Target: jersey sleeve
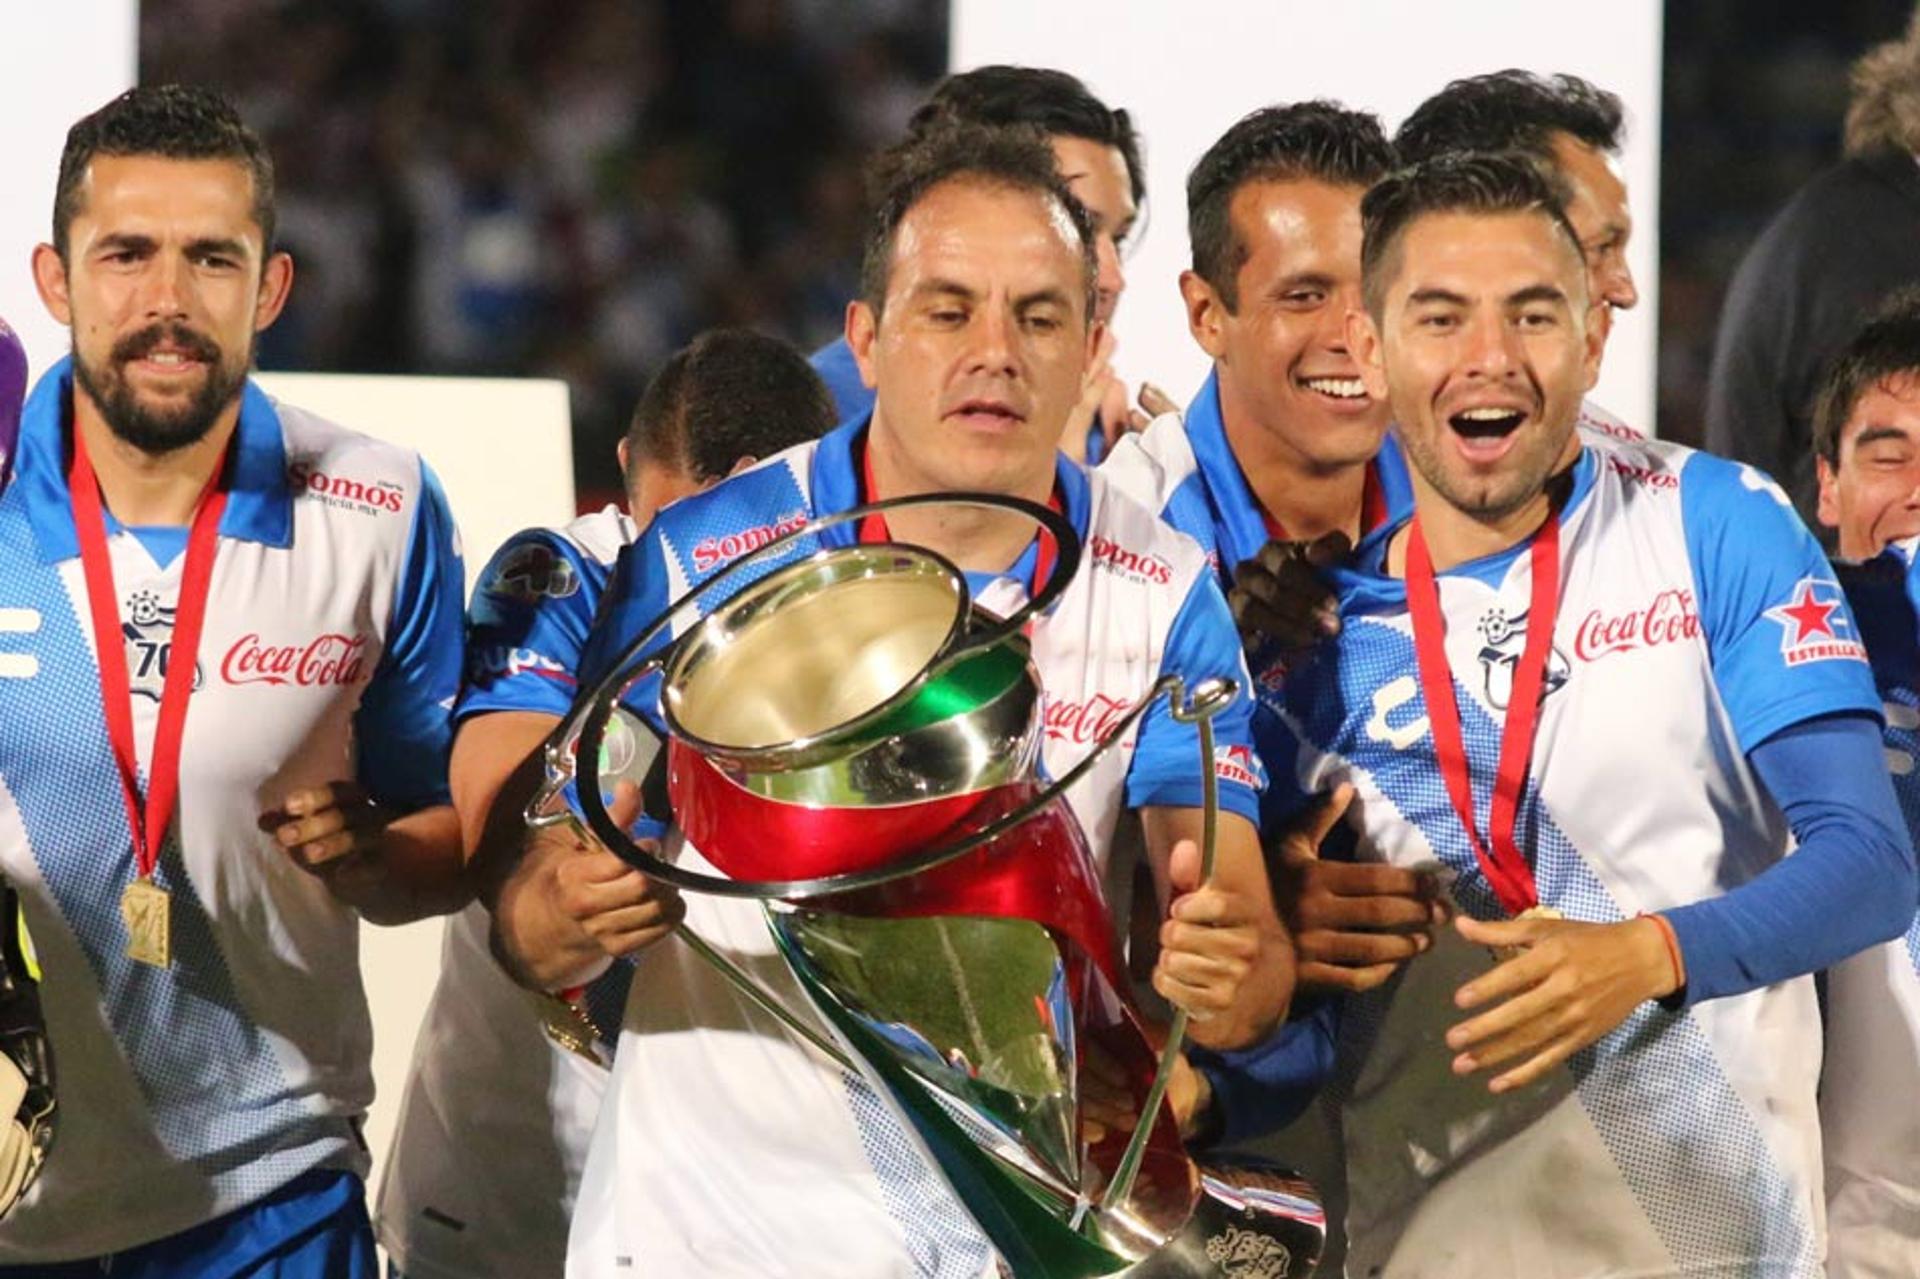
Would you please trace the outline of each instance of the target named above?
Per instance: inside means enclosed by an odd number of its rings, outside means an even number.
[[[574,700],[581,657],[593,621],[605,572],[568,539],[546,529],[519,532],[505,543],[482,572],[468,611],[466,680],[455,718],[496,711],[522,711],[564,716]]]
[[[1159,673],[1180,675],[1189,694],[1205,678],[1227,678],[1235,682],[1236,694],[1230,705],[1212,718],[1215,775],[1218,781],[1220,808],[1257,823],[1265,775],[1253,745],[1251,682],[1230,612],[1213,573],[1198,572],[1169,632]],[[1127,806],[1199,808],[1204,804],[1203,781],[1198,764],[1198,727],[1175,719],[1165,698],[1158,699],[1143,719],[1126,784]]]
[[[1831,567],[1777,485],[1752,467],[1696,453],[1682,470],[1682,509],[1699,613],[1712,661],[1715,681],[1744,754],[1789,725],[1826,715],[1859,711],[1877,717],[1880,711],[1863,642]]]
[[[452,728],[452,711],[461,681],[463,568],[453,519],[438,478],[421,462],[421,488],[393,604],[386,647],[354,718],[359,780],[374,800],[408,810],[448,802],[447,774]]]

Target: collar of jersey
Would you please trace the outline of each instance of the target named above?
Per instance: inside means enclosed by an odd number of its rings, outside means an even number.
[[[1220,566],[1229,574],[1236,565],[1257,555],[1269,539],[1264,515],[1227,440],[1220,403],[1217,371],[1209,374],[1188,408],[1183,421],[1214,519]],[[1372,464],[1388,509],[1388,527],[1404,521],[1412,512],[1412,491],[1404,459],[1393,433],[1387,433]]]
[[[39,380],[23,407],[18,458],[12,487],[24,500],[42,561],[50,564],[79,554],[67,484],[67,446],[73,387],[70,356],[51,367]],[[291,544],[291,497],[286,486],[286,452],[280,419],[270,399],[250,378],[244,385],[229,498],[218,529],[223,538],[245,540],[283,548]]]
[[[856,460],[862,452],[871,413],[841,424],[822,438],[814,453],[809,478],[815,513],[824,516],[849,509],[860,502],[860,469]],[[1056,491],[1061,495],[1063,511],[1082,540],[1082,559],[1085,563],[1091,488],[1086,473],[1063,454],[1056,454]],[[1037,555],[1037,538],[1003,574],[968,574],[969,586],[976,594],[996,577],[1013,577],[1023,583],[1030,582]],[[851,545],[857,534],[857,525],[845,524],[821,533],[820,542],[830,546]]]
[[[1390,520],[1361,541],[1348,564],[1328,571],[1342,604],[1342,612],[1365,612],[1402,609],[1406,603],[1404,579],[1390,576],[1384,571],[1385,550],[1393,535],[1406,524],[1409,516]],[[1498,588],[1513,562],[1531,546],[1530,538],[1500,552],[1470,560],[1441,572],[1441,576],[1468,576]],[[1561,513],[1563,522],[1581,508],[1593,489],[1597,465],[1592,447],[1583,447],[1574,465],[1571,491]]]

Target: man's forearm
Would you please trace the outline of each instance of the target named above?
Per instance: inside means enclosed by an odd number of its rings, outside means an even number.
[[[381,874],[363,892],[354,894],[354,904],[367,921],[389,927],[456,911],[472,899],[472,891],[464,872],[460,824],[452,805],[435,805],[395,819],[380,832],[377,859]]]

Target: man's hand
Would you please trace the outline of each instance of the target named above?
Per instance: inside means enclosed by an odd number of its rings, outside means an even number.
[[[259,829],[271,835],[295,865],[320,879],[336,898],[376,924],[397,924],[458,909],[472,896],[461,872],[460,830],[452,807],[440,804],[403,816],[376,804],[357,783],[344,780],[288,793],[279,806],[259,814]]]
[[[1203,887],[1200,883],[1200,851],[1197,842],[1185,838],[1174,845],[1168,868],[1173,895],[1168,918],[1160,930],[1161,952],[1152,977],[1153,988],[1172,1005],[1186,1010],[1196,1023],[1233,1010],[1265,947],[1286,945],[1286,937],[1270,924],[1274,917],[1255,902],[1214,882]],[[1228,1033],[1234,1046],[1253,1041],[1271,1029],[1271,1024],[1236,1028]]]
[[[1097,425],[1107,451],[1127,432],[1143,431],[1155,417],[1178,408],[1162,391],[1143,383],[1136,408],[1129,406],[1127,384],[1113,371],[1112,360],[1118,342],[1110,327],[1100,337],[1093,360],[1083,375],[1081,396],[1069,416],[1059,447],[1074,460],[1085,464],[1089,434]]]
[[[686,909],[677,889],[644,875],[595,842],[589,840],[556,863],[550,885],[556,907],[613,959],[630,955],[665,938],[682,920]],[[641,791],[628,782],[618,785],[608,815],[625,830],[641,815]]]
[[[1341,628],[1337,600],[1319,571],[1338,563],[1351,552],[1351,544],[1345,533],[1334,531],[1311,542],[1271,541],[1256,555],[1235,568],[1228,601],[1244,642],[1251,648],[1270,641],[1287,653],[1301,653],[1338,634]]]
[[[1080,1094],[1081,1137],[1088,1145],[1096,1145],[1112,1132],[1131,1133],[1139,1117],[1134,1112],[1134,1097],[1119,1066],[1094,1043],[1085,1044],[1081,1057]],[[1176,1057],[1164,1097],[1183,1138],[1192,1137],[1212,1103],[1212,1090],[1205,1076],[1182,1054]]]
[[[1401,965],[1432,946],[1432,930],[1444,923],[1446,911],[1432,877],[1390,865],[1320,860],[1320,847],[1353,800],[1353,787],[1343,784],[1300,817],[1281,837],[1274,856],[1274,881],[1279,908],[1299,955],[1299,984],[1308,990],[1362,992],[1383,984]]]
[[[1660,923],[1649,917],[1607,924],[1540,918],[1487,923],[1461,916],[1455,924],[1466,941],[1491,947],[1519,947],[1520,953],[1458,989],[1454,1001],[1463,1011],[1494,1004],[1489,1010],[1449,1029],[1446,1044],[1456,1053],[1452,1069],[1462,1075],[1519,1063],[1490,1080],[1489,1091],[1500,1093],[1528,1085],[1613,1030],[1643,1002],[1670,994],[1683,983]]]

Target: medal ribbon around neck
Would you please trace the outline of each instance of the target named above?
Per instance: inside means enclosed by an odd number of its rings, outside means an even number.
[[[1532,865],[1514,841],[1519,799],[1528,774],[1559,599],[1559,517],[1553,510],[1535,537],[1530,551],[1531,595],[1525,644],[1512,680],[1491,803],[1488,838],[1482,839],[1475,817],[1471,775],[1445,643],[1446,623],[1440,608],[1436,576],[1418,515],[1412,520],[1407,551],[1406,586],[1421,685],[1446,790],[1480,866],[1504,908],[1515,917],[1540,907]]]
[[[191,696],[217,545],[219,523],[228,497],[224,484],[225,460],[213,470],[199,496],[191,524],[161,700],[144,811],[140,802],[129,671],[99,489],[82,430],[75,424],[69,486],[91,615],[105,715],[128,815],[139,879],[151,881],[178,798],[180,754],[188,701]]]

